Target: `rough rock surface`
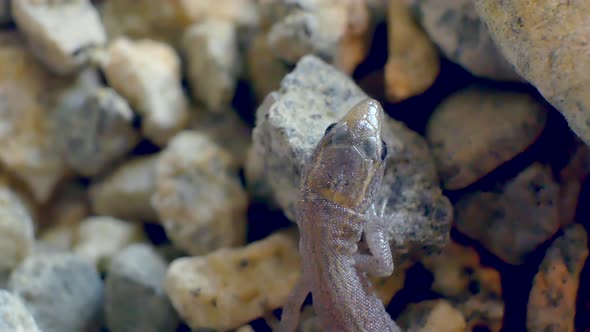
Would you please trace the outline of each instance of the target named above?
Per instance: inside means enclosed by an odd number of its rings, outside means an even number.
[[[91,216],[82,221],[77,229],[76,237],[72,251],[82,257],[96,266],[99,271],[106,271],[110,261],[115,254],[130,244],[143,241],[144,237],[143,231],[140,224],[128,222],[107,216]]]
[[[458,231],[476,240],[496,256],[510,264],[522,264],[531,252],[554,235],[560,227],[559,208],[559,186],[554,180],[551,169],[536,162],[507,183],[495,187],[488,191],[480,191],[467,194],[460,199],[455,206],[455,219],[454,223]]]
[[[93,50],[104,45],[107,40],[106,33],[96,9],[90,0],[41,0],[21,0],[12,2],[12,14],[18,28],[26,37],[33,53],[40,62],[45,64],[52,71],[59,74],[70,74],[88,64],[91,59]]]
[[[220,248],[238,246],[244,244],[246,239],[247,207],[248,199],[238,177],[237,169],[232,166],[232,160],[228,153],[204,134],[194,131],[185,130],[174,137],[159,156],[156,167],[156,190],[152,197],[152,203],[157,212],[169,238],[179,248],[193,255],[202,255]]]
[[[410,0],[416,17],[430,37],[438,46],[446,57],[462,66],[474,75],[501,81],[523,81],[497,47],[490,35],[485,23],[479,17],[472,0]]]
[[[103,285],[98,273],[94,266],[74,254],[68,253],[38,253],[29,257],[12,273],[8,285],[9,290],[20,297],[33,316],[41,331],[46,332],[85,331],[98,327],[103,298]]]
[[[165,284],[165,288],[176,310],[192,329],[207,328],[218,330],[229,330],[234,329],[283,305],[300,276],[300,260],[296,236],[287,232],[279,232],[241,248],[231,249],[227,248],[218,250],[204,256],[180,258],[172,262],[168,269]]]
[[[10,187],[8,183],[4,179],[0,179],[0,272],[8,273],[23,261],[32,251],[34,243],[34,235],[35,229],[31,213],[22,196]]]
[[[439,52],[437,48],[417,23],[412,16],[410,8],[406,0],[390,0],[388,11],[388,58],[385,68],[385,93],[389,101],[396,102],[421,94],[433,84],[440,71],[440,63]]]
[[[32,56],[20,35],[15,32],[0,32],[0,64],[11,64],[0,66],[0,146],[0,159],[6,170],[13,173],[27,185],[37,201],[41,203],[46,202],[57,183],[65,174],[65,166],[56,148],[51,114],[68,80],[57,77],[49,72]]]
[[[504,1],[476,0],[474,4],[482,19],[486,23],[492,37],[505,57],[523,77],[535,86],[545,98],[563,114],[572,129],[590,146],[590,64],[590,36],[588,20],[590,16],[590,2],[581,0],[571,1],[541,0],[532,5],[529,1],[515,0]]]
[[[319,0],[296,0],[292,1],[267,1],[263,4],[272,8],[263,8],[263,12],[271,16],[265,19],[274,23],[269,30],[268,41],[275,55],[289,63],[296,63],[304,56],[308,54],[314,54],[347,73],[352,73],[356,67],[365,57],[368,51],[369,34],[372,30],[369,9],[364,1],[346,0],[341,1]]]
[[[548,250],[533,281],[533,285],[529,297],[527,315],[527,330],[532,331],[556,331],[573,332],[576,309],[576,302],[580,279],[580,274],[588,255],[588,236],[583,226],[579,224],[574,224],[566,227],[563,235],[556,239]]]
[[[189,115],[188,110],[188,101],[181,86],[181,65],[179,57],[174,50],[167,44],[148,39],[132,40],[126,37],[120,37],[111,42],[101,63],[108,84],[127,100],[132,107],[142,116],[142,133],[156,144],[162,146],[166,144],[168,140],[187,125]]]
[[[164,290],[164,286],[167,264],[159,255],[152,246],[145,244],[133,244],[128,246],[113,257],[109,266],[105,283],[105,313],[107,325],[110,331],[114,332],[137,331],[153,332],[164,331],[174,331],[178,322],[178,318]]]
[[[447,301],[443,299],[437,300],[429,300],[409,305],[396,321],[404,331],[411,332],[429,332],[433,331],[442,332],[461,332],[468,331],[465,320],[462,313],[455,308]]]
[[[455,93],[442,102],[436,109],[429,120],[426,130],[426,135],[437,163],[440,176],[445,188],[451,190],[467,187],[522,152],[535,141],[545,127],[547,116],[547,109],[526,93],[500,90],[477,86],[471,86]]]
[[[478,253],[471,247],[464,246],[452,242],[439,253],[425,257],[422,262],[427,269],[431,271],[434,277],[432,289],[442,295],[457,309],[463,314],[469,331],[478,326],[485,326],[489,331],[500,332],[503,325],[504,313],[504,304],[502,294],[502,286],[499,272],[489,267],[482,266]]]
[[[347,76],[313,55],[309,55],[302,58],[293,71],[282,80],[280,89],[269,94],[257,111],[255,128],[253,132],[253,149],[248,157],[262,162],[258,169],[263,169],[265,185],[260,184],[260,179],[250,178],[255,184],[270,187],[274,198],[290,220],[294,220],[296,204],[299,189],[300,169],[325,131],[326,126],[340,119],[354,104],[367,97],[356,84]],[[411,131],[404,125],[388,117],[384,132],[384,139],[388,146],[388,155],[385,178],[377,200],[377,210],[379,215],[385,203],[383,216],[390,225],[387,237],[392,245],[405,249],[443,246],[447,243],[452,215],[452,208],[447,198],[441,194],[434,164],[425,141],[416,133]],[[251,170],[250,175],[261,174]]]
[[[155,190],[155,170],[158,154],[132,158],[108,175],[92,184],[89,190],[89,195],[93,212],[99,215],[106,215],[128,220],[154,221],[158,220],[157,214],[150,201],[151,197]]]
[[[217,112],[228,109],[231,105],[238,79],[241,72],[241,61],[238,46],[236,26],[231,21],[208,19],[187,28],[183,35],[182,44],[187,62],[188,76],[193,95],[198,100],[205,104],[208,110]]]
[[[56,130],[57,144],[68,166],[80,174],[86,176],[92,176],[96,175],[119,160],[133,148],[139,142],[139,135],[133,127],[134,114],[127,102],[111,88],[103,87],[98,87],[88,90],[82,86],[69,91],[64,97],[56,114]]]
[[[41,332],[31,314],[20,299],[6,290],[0,289],[0,332]]]

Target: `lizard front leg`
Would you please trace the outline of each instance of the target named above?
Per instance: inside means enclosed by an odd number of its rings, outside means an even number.
[[[311,290],[303,274],[295,287],[289,296],[283,308],[280,322],[278,327],[277,332],[294,332],[299,323],[301,312],[301,308],[307,296]]]
[[[374,216],[376,217],[369,219],[366,221],[363,229],[368,247],[371,255],[361,254],[356,254],[354,257],[354,262],[357,269],[378,277],[385,277],[391,275],[394,269],[394,265],[390,245],[385,239],[382,218]]]

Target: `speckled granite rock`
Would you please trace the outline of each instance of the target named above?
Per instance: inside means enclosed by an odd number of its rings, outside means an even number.
[[[113,257],[108,268],[105,284],[105,315],[108,328],[113,332],[140,331],[148,332],[173,331],[178,323],[178,319],[164,290],[164,283],[167,266],[166,262],[159,255],[152,246],[145,244],[133,244],[128,246]]]
[[[99,215],[106,215],[128,220],[157,221],[158,217],[150,202],[151,196],[155,190],[155,170],[158,154],[143,156],[131,158],[111,173],[104,177],[94,182],[89,189],[89,196],[93,212]]]
[[[105,30],[101,22],[97,11],[90,0],[59,0],[55,1],[21,0],[12,2],[12,13],[18,28],[26,37],[36,58],[54,72],[60,74],[70,74],[88,64],[91,59],[93,50],[103,46],[106,42],[107,38]]]
[[[203,255],[216,249],[243,245],[246,240],[247,207],[248,199],[239,179],[237,170],[232,164],[232,160],[228,153],[207,136],[199,132],[186,130],[175,136],[160,154],[156,166],[156,188],[151,201],[169,238],[179,248],[193,255]]]
[[[396,102],[421,94],[433,84],[440,71],[440,56],[437,48],[417,23],[412,16],[410,8],[406,0],[389,0],[388,15],[388,58],[385,68],[385,93],[389,101]]]
[[[41,331],[46,332],[60,332],[69,331],[76,332],[95,331],[99,325],[100,315],[103,298],[103,285],[95,266],[72,253],[38,253],[29,257],[17,268],[13,271],[8,284],[8,289],[20,297],[33,316]]]
[[[189,115],[188,110],[188,101],[181,86],[181,65],[179,57],[172,47],[167,44],[149,39],[132,40],[127,37],[120,37],[111,42],[101,62],[101,66],[109,85],[128,101],[130,105],[142,115],[142,133],[156,144],[162,146],[166,144],[168,140],[187,125]]]
[[[186,257],[177,259],[169,266],[165,283],[165,289],[176,310],[192,329],[207,328],[218,330],[229,330],[234,329],[283,305],[291,291],[300,277],[300,262],[296,235],[290,232],[279,232],[241,248],[229,249],[220,249],[201,257]]]
[[[462,66],[475,75],[501,81],[524,81],[515,71],[497,47],[491,37],[486,25],[479,17],[472,0],[411,0],[414,13],[429,36],[438,46],[446,57]]]
[[[557,108],[564,116],[572,129],[590,146],[590,63],[590,35],[587,18],[590,14],[590,1],[570,1],[544,0],[535,2],[534,7],[529,1],[515,0],[503,1],[475,0],[474,4],[483,21],[487,24],[491,35],[502,53],[521,75],[535,86],[543,96]]]
[[[563,235],[556,239],[548,250],[533,281],[533,285],[529,298],[527,312],[527,330],[532,331],[556,331],[573,332],[576,309],[576,302],[580,279],[580,274],[588,256],[588,236],[583,226],[579,224],[574,224],[565,228]]]
[[[464,246],[452,242],[439,253],[427,256],[422,261],[425,267],[432,272],[434,279],[432,289],[442,295],[458,310],[462,313],[469,331],[478,326],[483,326],[493,332],[500,332],[503,326],[504,314],[504,305],[500,275],[497,270],[482,265],[479,255],[472,247]]]
[[[0,289],[0,332],[41,332],[31,314],[20,299],[6,290]]]
[[[525,262],[527,255],[556,233],[560,227],[559,208],[558,202],[559,196],[559,185],[554,181],[551,168],[535,163],[520,173],[506,184],[497,186],[489,191],[483,191],[467,194],[458,201],[455,207],[455,225],[458,231],[476,240],[498,257],[510,264],[520,264]]]
[[[471,86],[452,94],[437,107],[428,122],[426,130],[426,135],[436,161],[441,179],[445,188],[451,190],[467,187],[522,152],[535,141],[545,127],[548,110],[529,95],[524,93],[475,86]]]
[[[245,174],[255,176],[253,181],[256,185],[265,187],[255,175],[263,174],[265,184],[271,188],[273,197],[289,219],[294,220],[299,187],[300,170],[329,124],[335,122],[353,106],[366,96],[354,82],[344,74],[313,55],[303,57],[292,72],[282,80],[280,89],[269,94],[257,111],[255,128],[253,132],[253,146],[249,158],[262,161],[263,165],[256,166],[264,172],[251,171]],[[390,226],[387,237],[391,244],[399,248],[396,252],[400,253],[415,248],[419,249],[443,246],[447,243],[452,215],[452,208],[447,198],[442,195],[433,161],[424,140],[401,123],[387,117],[384,133],[384,139],[388,146],[386,173],[377,201],[377,213],[381,214],[384,203],[383,216]]]
[[[433,331],[442,332],[463,332],[468,331],[465,320],[462,313],[455,308],[447,301],[443,299],[437,300],[430,300],[409,304],[408,306],[396,321],[404,331],[411,332],[429,332]]]

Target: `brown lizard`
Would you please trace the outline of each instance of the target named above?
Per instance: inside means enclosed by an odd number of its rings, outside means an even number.
[[[303,169],[300,185],[300,199],[298,203],[297,222],[300,232],[299,248],[302,260],[302,275],[283,308],[279,332],[293,332],[299,323],[301,306],[310,291],[313,298],[313,306],[323,330],[344,332],[349,331],[383,332],[392,331],[401,331],[385,310],[382,302],[372,291],[366,273],[378,276],[389,276],[394,269],[390,246],[384,237],[381,218],[366,212],[373,202],[383,176],[387,147],[382,138],[382,130],[384,114],[380,103],[372,99],[365,99],[352,108],[340,121],[329,126]],[[358,244],[363,233],[371,255],[358,254]]]

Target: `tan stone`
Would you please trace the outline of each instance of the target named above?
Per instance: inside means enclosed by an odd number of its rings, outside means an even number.
[[[463,332],[468,331],[466,322],[462,313],[451,305],[449,302],[443,299],[437,300],[429,300],[410,304],[397,320],[398,324],[407,332],[429,332],[433,331],[440,332]]]

